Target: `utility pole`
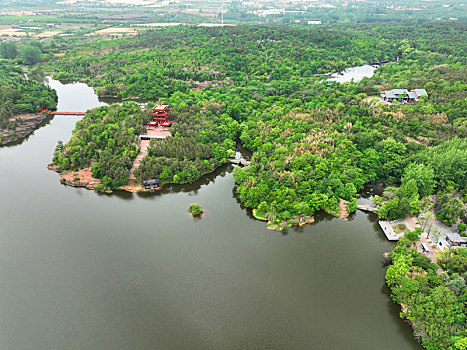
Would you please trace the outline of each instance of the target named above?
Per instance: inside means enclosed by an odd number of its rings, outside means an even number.
[[[223,18],[223,11],[224,3],[222,3],[221,10],[221,27],[224,27]]]

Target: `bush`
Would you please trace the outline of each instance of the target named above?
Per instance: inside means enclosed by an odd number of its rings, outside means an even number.
[[[200,205],[195,203],[196,204],[191,204],[188,210],[188,212],[192,214],[194,216],[202,216],[200,215],[204,212],[201,206]]]
[[[467,227],[467,224],[462,223],[457,225],[457,230],[458,228],[459,232],[465,231]]]
[[[421,228],[417,228],[413,231],[409,231],[405,233],[405,237],[411,240],[412,241],[418,241],[422,232],[422,230]]]

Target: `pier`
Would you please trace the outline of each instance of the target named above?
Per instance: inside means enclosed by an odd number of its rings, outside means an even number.
[[[378,222],[384,233],[389,241],[398,241],[403,235],[404,237],[405,232],[399,233],[401,234],[396,234],[390,222],[381,220]]]

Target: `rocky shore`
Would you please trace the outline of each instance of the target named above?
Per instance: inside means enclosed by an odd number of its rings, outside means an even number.
[[[6,145],[23,139],[32,133],[49,115],[42,113],[37,114],[29,114],[17,116],[10,119],[11,121],[18,120],[18,125],[13,129],[0,129],[0,145]]]
[[[60,172],[58,166],[50,164],[46,167],[50,170],[60,173],[60,177],[59,179],[61,183],[69,186],[78,187],[84,187],[88,189],[94,190],[96,185],[102,181],[99,179],[93,178],[91,172],[89,168],[80,169],[77,171],[66,171]]]
[[[85,168],[74,171],[70,170],[61,172],[58,166],[52,164],[48,164],[47,168],[60,174],[59,182],[63,184],[74,187],[83,187],[88,189],[97,191],[102,192],[111,193],[113,190],[104,190],[100,188],[96,188],[96,185],[100,184],[101,180],[93,177],[90,168]],[[122,190],[130,192],[150,192],[147,190],[140,184],[133,181],[128,181],[130,182],[126,184],[117,188],[118,190]],[[161,187],[155,190],[163,189]]]

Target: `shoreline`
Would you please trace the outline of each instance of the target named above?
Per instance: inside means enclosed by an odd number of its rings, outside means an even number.
[[[61,184],[73,187],[81,187],[98,192],[110,194],[116,191],[125,191],[131,193],[148,193],[162,191],[166,185],[188,185],[191,183],[183,184],[179,184],[171,182],[166,182],[151,190],[144,187],[134,179],[130,179],[127,183],[112,190],[96,189],[96,185],[101,183],[101,179],[93,178],[90,168],[84,168],[76,171],[68,170],[60,172],[58,166],[48,163],[47,168],[59,174],[59,180]],[[257,214],[255,209],[252,209],[252,215],[256,220],[265,221],[267,230],[280,231],[286,228],[294,226],[302,227],[316,222],[315,217],[302,214],[292,216],[288,221],[274,222],[270,222],[267,218]],[[348,202],[341,199],[337,207],[336,213],[327,213],[341,220],[347,220],[349,214],[345,207]],[[196,181],[200,180],[203,176],[211,174],[221,167],[233,163],[227,162],[209,172],[204,174]],[[341,210],[343,205],[346,210]]]
[[[59,174],[59,182],[62,184],[73,187],[83,187],[96,192],[111,193],[118,190],[133,193],[148,193],[162,191],[166,185],[188,185],[200,180],[205,176],[213,173],[221,167],[232,163],[227,162],[222,164],[211,171],[204,174],[198,179],[195,181],[190,183],[180,184],[172,182],[165,182],[152,190],[144,188],[142,184],[138,183],[137,180],[130,179],[127,183],[111,190],[94,189],[97,184],[101,183],[101,179],[93,178],[90,168],[84,168],[76,171],[72,170],[67,170],[60,172],[59,167],[51,163],[46,166],[46,168]]]
[[[10,122],[21,118],[22,122],[13,129],[0,129],[0,146],[4,146],[20,141],[24,139],[35,131],[44,120],[46,120],[49,115],[44,113],[40,113],[36,114],[26,114],[20,115],[10,118]]]

